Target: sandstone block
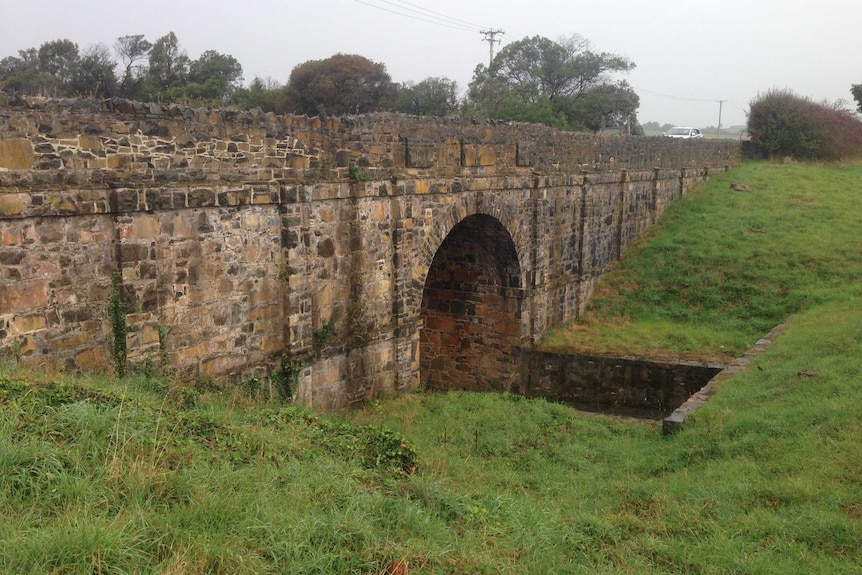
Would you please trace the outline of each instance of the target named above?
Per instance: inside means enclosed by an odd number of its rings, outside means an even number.
[[[131,157],[125,154],[107,154],[106,160],[107,168],[111,170],[116,170],[127,169],[131,164]]]
[[[29,196],[24,194],[12,194],[0,193],[0,216],[17,216],[23,213],[30,205],[31,200]]]
[[[251,213],[247,212],[242,215],[242,227],[246,229],[255,230],[265,229],[266,225],[266,217],[259,213]]]
[[[30,139],[20,138],[11,138],[9,139],[0,139],[0,168],[15,170],[26,170],[31,169],[35,161],[35,157],[33,145]]]
[[[335,221],[335,215],[334,211],[331,206],[322,206],[317,210],[317,214],[321,222],[326,223],[331,223]]]
[[[104,351],[98,347],[92,347],[78,353],[75,357],[75,363],[79,369],[86,371],[104,370],[108,360],[105,356]]]
[[[80,205],[73,198],[66,196],[52,196],[49,200],[48,204],[54,213],[64,215],[70,215],[79,213]]]
[[[211,376],[222,375],[234,371],[247,365],[247,359],[245,355],[234,354],[211,358],[201,362],[200,370],[202,375],[207,376]]]
[[[252,305],[267,304],[281,300],[281,295],[278,283],[271,280],[262,280],[259,285],[258,289],[251,290],[249,294],[249,301]]]
[[[248,316],[250,321],[275,320],[281,317],[281,304],[272,304],[255,308],[250,311]]]
[[[275,335],[261,338],[260,343],[260,348],[262,352],[269,355],[278,352],[284,348],[283,341],[281,337]]]
[[[19,245],[21,244],[23,237],[22,232],[15,230],[3,230],[0,234],[0,244],[4,247]]]
[[[313,295],[313,305],[315,309],[328,308],[332,305],[332,288],[331,284],[327,283]]]
[[[60,267],[57,262],[44,260],[38,260],[30,263],[22,270],[22,275],[26,278],[55,278],[60,275]]]
[[[100,137],[95,135],[82,135],[78,137],[77,144],[80,148],[95,153],[100,152],[103,148],[102,142]]]
[[[47,291],[48,284],[47,280],[41,279],[36,280],[22,281],[4,285],[2,290],[0,290],[0,315],[11,314],[16,314],[33,310],[47,306],[48,302]]]
[[[173,227],[173,236],[181,238],[187,238],[194,237],[192,230],[196,228],[195,222],[192,219],[194,214],[179,213],[172,218],[171,223]]]
[[[385,222],[389,214],[389,210],[387,205],[383,202],[375,202],[373,207],[374,221],[378,222]]]
[[[406,163],[408,167],[415,168],[429,168],[435,165],[437,158],[436,150],[434,144],[420,143],[412,142],[408,141],[406,156]]]
[[[369,293],[370,299],[374,299],[380,297],[389,293],[391,288],[391,281],[382,279],[373,283]]]
[[[426,328],[430,330],[443,332],[446,333],[451,333],[455,331],[456,321],[451,317],[436,315],[427,318]]]
[[[141,340],[143,345],[155,344],[159,342],[159,336],[158,325],[147,324],[142,327],[141,333]]]
[[[14,317],[11,322],[12,332],[14,334],[23,334],[38,331],[46,328],[47,322],[46,318],[41,315],[31,315],[27,316],[22,316]]]
[[[132,237],[136,239],[140,239],[144,240],[157,238],[160,234],[160,226],[157,218],[152,216],[142,216],[134,218],[133,225],[133,230]]]
[[[74,333],[58,340],[53,343],[56,350],[66,350],[84,346],[88,341],[88,337],[86,333],[80,332],[82,333]]]
[[[505,322],[501,321],[496,323],[494,327],[495,332],[501,335],[515,337],[520,337],[521,333],[521,326],[516,322]]]
[[[480,166],[494,166],[496,163],[496,153],[493,147],[489,146],[482,146],[479,150],[478,162]]]
[[[308,169],[309,165],[309,158],[293,154],[288,155],[287,167],[292,168],[296,170],[303,170]]]

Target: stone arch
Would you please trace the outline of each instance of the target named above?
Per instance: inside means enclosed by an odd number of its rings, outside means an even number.
[[[423,327],[420,333],[420,379],[427,388],[439,390],[510,391],[520,377],[520,348],[524,338],[522,311],[525,301],[521,269],[515,244],[508,230],[497,218],[484,214],[466,216],[453,226],[434,254],[425,279],[420,310]]]

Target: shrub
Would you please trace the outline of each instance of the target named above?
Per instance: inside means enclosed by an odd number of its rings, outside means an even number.
[[[412,473],[418,465],[418,455],[414,447],[399,433],[380,426],[329,420],[319,420],[318,427],[321,432],[320,444],[325,446],[332,452],[347,456],[355,456],[367,470],[383,472]]]
[[[862,157],[862,123],[850,111],[843,108],[841,104],[818,103],[808,98],[801,97],[788,90],[772,90],[751,102],[748,118],[748,132],[758,155],[769,157],[791,157],[802,160],[837,160],[858,157]]]

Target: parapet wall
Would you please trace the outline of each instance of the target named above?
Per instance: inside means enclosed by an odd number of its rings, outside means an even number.
[[[0,188],[29,190],[35,186],[95,187],[152,187],[167,183],[198,184],[208,182],[330,182],[349,178],[382,181],[407,177],[446,177],[456,175],[503,175],[535,171],[543,173],[566,173],[650,170],[654,168],[689,169],[734,165],[740,161],[740,145],[733,141],[682,141],[662,138],[604,137],[555,130],[541,125],[418,117],[387,113],[324,119],[246,111],[199,109],[115,100],[17,100],[0,93]]]

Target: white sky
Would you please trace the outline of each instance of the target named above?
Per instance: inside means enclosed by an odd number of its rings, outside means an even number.
[[[641,101],[638,120],[704,127],[718,123],[719,101],[723,99],[722,126],[745,124],[748,103],[759,93],[773,88],[788,89],[817,100],[852,100],[850,84],[862,82],[862,32],[862,0],[591,0],[532,0],[524,3],[509,0],[141,0],[0,0],[0,57],[15,56],[18,51],[58,39],[70,39],[82,49],[94,43],[112,44],[121,35],[144,34],[151,42],[172,30],[192,60],[208,49],[235,57],[243,67],[246,83],[256,75],[285,84],[293,67],[308,60],[326,58],[336,53],[358,54],[385,64],[394,81],[419,81],[432,75],[455,79],[464,91],[477,64],[488,62],[489,45],[478,31],[504,29],[503,44],[537,34],[555,40],[564,35],[579,34],[592,41],[594,49],[626,56],[638,67],[623,77],[638,91]]]

